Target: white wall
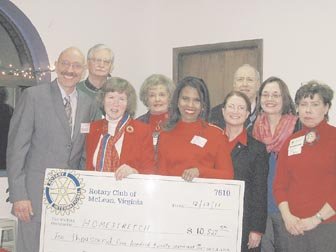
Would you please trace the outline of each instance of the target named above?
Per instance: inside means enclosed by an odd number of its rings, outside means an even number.
[[[105,43],[111,46],[116,54],[116,65],[113,75],[127,78],[138,90],[144,78],[153,73],[161,73],[172,77],[172,48],[176,47],[263,38],[264,42],[264,78],[273,75],[283,78],[288,84],[293,96],[301,83],[314,78],[323,81],[336,89],[336,77],[334,68],[336,55],[335,14],[336,2],[329,0],[314,1],[310,0],[202,0],[71,0],[12,0],[30,19],[40,33],[48,52],[52,64],[61,50],[71,45],[77,46],[86,52],[94,43]],[[335,106],[330,113],[332,124],[336,125]],[[145,112],[144,106],[139,102],[138,114]]]

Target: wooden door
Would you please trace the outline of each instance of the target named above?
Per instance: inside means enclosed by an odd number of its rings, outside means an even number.
[[[233,42],[220,43],[216,44],[202,45],[183,47],[173,49],[173,78],[176,83],[186,76],[195,76],[203,79],[206,83],[208,87],[210,95],[211,107],[223,102],[223,100],[227,93],[231,91],[232,89],[234,73],[238,67],[244,64],[249,64],[255,67],[259,71],[261,80],[262,80],[263,48],[263,42],[261,38],[257,40],[252,40]]]

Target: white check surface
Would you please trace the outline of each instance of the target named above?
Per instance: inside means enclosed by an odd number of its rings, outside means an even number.
[[[94,252],[98,251],[141,252],[167,251],[171,252],[194,251],[223,251],[240,252],[244,188],[244,182],[231,180],[203,179],[196,179],[192,182],[187,182],[177,177],[134,175],[121,181],[116,181],[113,173],[107,173],[67,170],[52,169],[47,169],[46,173],[44,197],[43,202],[40,252]]]

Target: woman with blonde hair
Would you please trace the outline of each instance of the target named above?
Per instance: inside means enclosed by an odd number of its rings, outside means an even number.
[[[161,74],[153,74],[147,78],[142,85],[140,91],[140,99],[148,109],[148,112],[138,117],[137,119],[145,123],[150,125],[152,133],[154,147],[156,148],[158,138],[164,124],[168,118],[168,109],[171,98],[175,88],[173,81],[169,78]]]

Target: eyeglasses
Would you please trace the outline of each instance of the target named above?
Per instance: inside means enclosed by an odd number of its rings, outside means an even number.
[[[109,65],[113,62],[109,59],[95,58],[90,58],[89,60],[93,62],[95,64],[99,64],[103,63],[105,65]]]
[[[269,99],[270,98],[274,99],[278,99],[283,95],[279,94],[269,94],[263,93],[265,94],[261,94],[261,97],[265,99]]]
[[[63,66],[62,67],[66,68],[70,68],[71,65],[73,69],[76,70],[81,70],[83,67],[83,65],[79,63],[71,63],[68,61],[62,61],[59,63]]]

